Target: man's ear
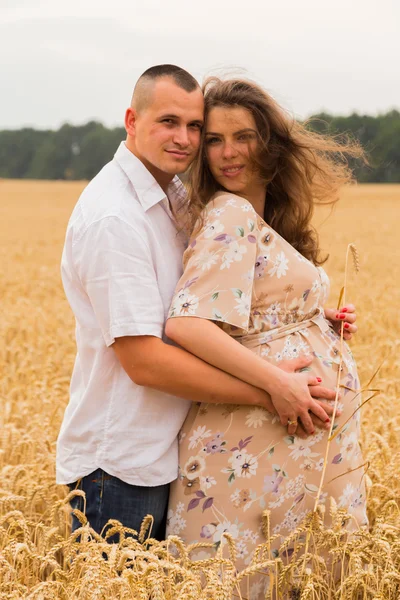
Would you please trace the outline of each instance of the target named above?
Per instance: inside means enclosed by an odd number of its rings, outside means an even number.
[[[137,115],[136,110],[131,107],[130,107],[126,110],[125,117],[125,127],[126,131],[129,136],[134,136],[136,127],[136,123]]]

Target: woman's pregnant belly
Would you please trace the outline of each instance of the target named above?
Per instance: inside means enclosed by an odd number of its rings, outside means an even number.
[[[177,511],[186,523],[185,530],[178,532],[186,542],[217,541],[219,529],[224,528],[241,540],[245,532],[251,531],[254,538],[262,539],[261,524],[263,510],[271,510],[270,520],[271,534],[288,535],[314,506],[316,499],[325,504],[331,496],[339,507],[349,511],[358,525],[366,522],[362,459],[359,444],[358,380],[354,361],[348,348],[344,345],[342,369],[340,373],[341,396],[339,402],[343,412],[333,425],[338,435],[328,443],[329,431],[318,430],[305,440],[289,435],[277,416],[272,415],[261,407],[229,404],[223,405],[200,403],[192,406],[181,433],[179,455],[180,471],[178,480],[171,487],[171,516]],[[324,387],[335,389],[338,379],[340,356],[340,339],[332,332],[322,333],[317,326],[311,326],[304,333],[299,331],[252,347],[252,351],[277,366],[284,360],[291,360],[303,355],[311,355],[313,360],[309,368],[312,373],[322,378]],[[277,547],[283,538],[276,539]],[[329,522],[329,510],[326,517]]]
[[[323,330],[316,325],[269,341],[252,348],[259,356],[278,367],[285,361],[290,361],[302,356],[312,357],[313,361],[307,369],[311,374],[321,377],[323,386],[328,388],[335,389],[340,386],[341,394],[340,403],[345,399],[349,392],[354,392],[351,396],[351,405],[356,397],[360,401],[358,392],[360,387],[355,360],[348,346],[345,342],[341,345],[340,337],[330,327]],[[350,396],[347,399],[350,404]]]

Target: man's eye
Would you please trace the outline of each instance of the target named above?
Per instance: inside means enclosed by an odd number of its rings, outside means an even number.
[[[190,124],[189,127],[197,130],[201,130],[202,126],[198,123],[192,123],[194,124]]]
[[[163,123],[172,124],[174,123],[173,119],[163,119],[162,121]]]

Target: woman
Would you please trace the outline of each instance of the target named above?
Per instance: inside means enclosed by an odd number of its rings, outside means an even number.
[[[279,545],[314,506],[320,483],[329,432],[314,417],[314,422],[322,427],[304,440],[304,430],[310,431],[310,415],[292,398],[289,377],[277,368],[281,361],[312,354],[311,373],[321,378],[325,387],[336,387],[339,361],[340,338],[324,315],[323,306],[327,298],[329,282],[323,268],[317,236],[310,223],[315,201],[334,202],[339,187],[350,179],[349,171],[337,157],[343,151],[356,156],[362,154],[356,145],[342,146],[330,139],[312,133],[287,117],[273,99],[253,83],[240,80],[226,81],[211,79],[205,86],[206,119],[201,153],[192,170],[190,212],[194,229],[184,259],[184,272],[176,290],[166,328],[167,336],[200,358],[270,393],[278,417],[258,407],[194,404],[182,430],[180,448],[180,474],[171,491],[168,532],[179,534],[186,543],[210,541],[218,548],[224,530],[234,537],[239,553],[238,569],[248,566],[255,546],[263,541],[262,514],[265,508],[271,510],[271,534],[278,536],[272,547],[277,557]],[[320,504],[332,496],[338,505],[353,514],[355,524],[366,524],[365,495],[359,445],[359,411],[331,444]],[[359,383],[353,357],[346,345],[340,382],[346,386],[340,405],[343,414],[337,420],[338,427],[350,417],[359,404]]]

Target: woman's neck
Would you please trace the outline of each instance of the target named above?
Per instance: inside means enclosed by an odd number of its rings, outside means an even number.
[[[241,195],[252,204],[253,207],[257,214],[263,218],[264,216],[267,186],[265,184],[261,184],[256,188],[254,188],[247,193],[245,192]]]

